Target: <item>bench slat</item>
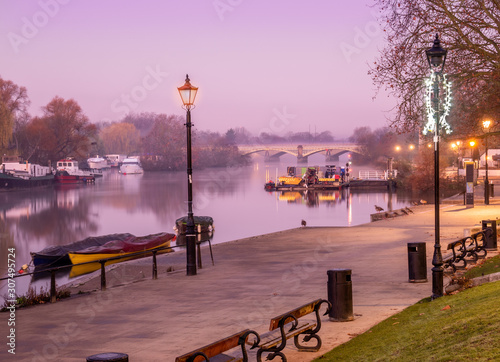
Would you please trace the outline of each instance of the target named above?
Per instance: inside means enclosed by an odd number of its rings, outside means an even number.
[[[316,323],[312,324],[306,323],[306,324],[298,326],[295,330],[287,332],[286,335],[286,339],[289,339],[306,331],[314,329],[316,327]],[[281,335],[279,335],[267,341],[260,345],[260,348],[264,349],[268,349],[277,345],[282,342],[282,338]],[[261,338],[266,338],[264,337],[261,334]]]
[[[321,302],[321,298],[316,300],[310,303],[304,305],[288,312],[282,314],[270,320],[270,326],[269,330],[272,331],[278,328],[279,328],[279,323],[282,318],[288,315],[291,315],[298,319],[299,318],[312,312],[313,312],[316,305],[317,304]]]
[[[222,354],[222,353],[238,346],[240,337],[249,331],[249,328],[226,338],[217,341],[213,343],[200,348],[195,350],[176,358],[175,362],[186,362],[195,354],[199,352],[203,353],[209,358]]]

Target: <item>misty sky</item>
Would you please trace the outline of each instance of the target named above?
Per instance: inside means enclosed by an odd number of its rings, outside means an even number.
[[[331,131],[336,139],[350,136],[355,127],[370,126],[373,130],[386,125],[387,112],[395,105],[395,99],[380,94],[374,101],[375,90],[367,71],[385,40],[375,20],[376,10],[370,7],[372,0],[337,1],[333,0],[300,1],[294,0],[28,0],[21,1],[0,0],[0,77],[26,87],[32,103],[29,113],[40,116],[42,108],[55,96],[75,99],[92,122],[120,120],[128,112],[150,112],[185,115],[176,87],[183,85],[186,73],[199,91],[192,120],[197,129],[223,132],[232,127],[244,127],[253,133],[268,132],[281,135],[291,132],[309,131],[314,132]]]

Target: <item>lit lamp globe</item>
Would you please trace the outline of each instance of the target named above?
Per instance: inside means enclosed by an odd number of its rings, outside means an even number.
[[[189,110],[190,109],[194,107],[194,103],[198,89],[198,87],[195,87],[191,85],[188,75],[186,75],[185,85],[177,88],[181,97],[184,107],[185,108]]]
[[[491,120],[485,120],[481,123],[483,124],[483,128],[485,131],[489,131],[488,130],[491,125]]]

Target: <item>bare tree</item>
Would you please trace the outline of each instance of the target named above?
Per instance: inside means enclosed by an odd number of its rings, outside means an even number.
[[[386,35],[386,46],[380,52],[380,56],[371,66],[369,73],[378,89],[386,89],[399,100],[391,124],[398,132],[405,132],[421,128],[425,115],[423,96],[424,78],[430,74],[425,56],[425,50],[431,47],[435,34],[439,33],[442,46],[448,50],[445,71],[452,81],[453,105],[449,118],[455,133],[467,135],[476,132],[481,118],[488,116],[500,120],[500,71],[499,67],[500,51],[500,1],[494,0],[375,0],[380,13],[380,22]]]

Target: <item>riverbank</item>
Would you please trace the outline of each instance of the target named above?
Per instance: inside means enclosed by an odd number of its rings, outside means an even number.
[[[107,275],[108,291],[99,291],[99,276],[95,275],[71,287],[75,297],[52,304],[16,310],[16,360],[47,361],[51,360],[80,361],[93,354],[112,351],[127,353],[132,361],[171,361],[178,355],[246,328],[251,328],[261,333],[267,330],[269,318],[318,298],[327,298],[327,271],[331,269],[352,269],[354,321],[342,323],[329,322],[326,316],[320,333],[324,345],[318,353],[300,353],[288,346],[286,353],[291,361],[309,361],[431,294],[431,283],[408,283],[407,242],[426,242],[428,266],[430,270],[434,239],[434,205],[422,205],[414,208],[414,214],[353,227],[301,228],[213,245],[215,266],[211,265],[208,247],[202,249],[203,267],[196,276],[185,276],[185,253],[179,252],[159,256],[159,280],[151,280],[151,259],[143,259],[116,265]],[[481,220],[495,218],[500,208],[494,205],[466,208],[462,205],[441,205],[441,244],[462,238],[464,230],[480,225]],[[1,314],[1,331],[7,333],[6,313]],[[14,360],[3,348],[0,352],[0,360]]]

